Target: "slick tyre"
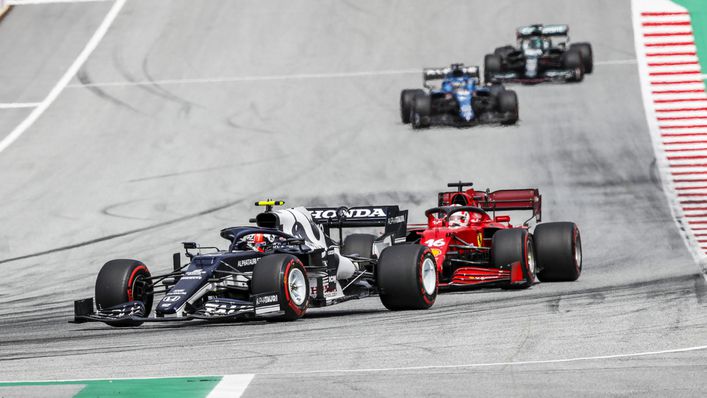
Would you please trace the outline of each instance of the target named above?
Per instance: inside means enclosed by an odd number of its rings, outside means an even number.
[[[575,74],[574,78],[567,80],[573,82],[580,82],[583,80],[585,71],[581,53],[575,50],[569,50],[564,54],[563,64],[565,68],[569,70],[573,70]]]
[[[488,84],[493,82],[493,76],[502,72],[502,59],[500,55],[494,54],[487,54],[484,59],[484,82]]]
[[[151,312],[153,301],[153,287],[150,279],[151,275],[147,267],[140,261],[129,259],[117,259],[106,262],[99,272],[96,280],[95,289],[95,299],[96,305],[99,310],[104,309],[132,301],[138,301],[142,302],[145,308],[145,312],[144,316],[148,316]],[[124,323],[107,323],[112,326],[137,326],[143,322],[132,322]]]
[[[544,282],[563,281],[576,281],[582,272],[582,250],[580,233],[578,227],[573,222],[555,222],[536,225],[534,233],[538,266],[538,279]]]
[[[411,117],[411,122],[413,129],[419,129],[426,128],[430,127],[431,107],[431,96],[424,93],[418,93],[413,99],[413,109]]]
[[[506,90],[498,93],[498,97],[499,111],[502,113],[506,113],[510,116],[501,123],[507,125],[511,125],[516,124],[519,118],[519,111],[518,100],[516,92],[512,90]]]
[[[344,243],[340,253],[345,256],[353,256],[369,258],[373,258],[373,244],[376,238],[377,237],[371,234],[351,234],[344,239]]]
[[[492,238],[491,260],[494,267],[503,267],[516,262],[520,262],[523,273],[524,281],[520,283],[504,285],[503,288],[512,289],[524,289],[529,287],[535,282],[536,262],[535,248],[533,238],[526,229],[515,228],[511,229],[497,231]]]
[[[271,321],[293,321],[302,317],[305,313],[308,306],[309,296],[309,285],[305,267],[297,257],[287,254],[273,254],[263,257],[255,266],[251,282],[251,288],[252,294],[270,293],[277,292],[280,309],[285,312],[281,316],[265,319]]]
[[[420,89],[406,89],[401,92],[400,99],[400,104],[401,120],[403,124],[408,124],[411,120],[412,108],[414,97],[419,94],[424,94],[424,91]]]
[[[593,71],[593,52],[590,43],[574,43],[570,45],[570,51],[576,51],[580,53],[584,67],[584,74],[591,74]]]
[[[499,56],[502,58],[506,57],[506,56],[515,51],[515,47],[508,45],[500,47],[499,47],[494,50],[494,54]]]
[[[432,306],[436,299],[438,287],[437,267],[433,256],[428,248],[417,244],[402,244],[388,247],[382,251],[376,270],[376,278],[381,301],[388,310],[413,310],[426,309]]]

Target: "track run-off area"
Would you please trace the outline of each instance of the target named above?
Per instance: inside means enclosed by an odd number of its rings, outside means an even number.
[[[705,25],[707,13],[699,1],[460,1],[314,1],[142,0],[76,1],[13,0],[0,21],[0,133],[0,271],[0,396],[275,396],[569,396],[703,396],[707,388],[707,286],[704,279],[705,167]],[[70,324],[73,300],[91,296],[99,267],[112,258],[139,258],[155,273],[167,271],[183,240],[224,247],[219,229],[245,223],[258,211],[251,203],[264,198],[283,199],[291,206],[395,204],[410,211],[412,222],[420,222],[448,181],[473,180],[477,188],[540,188],[544,221],[576,221],[582,233],[585,269],[577,282],[540,283],[520,292],[489,289],[445,292],[429,311],[389,312],[375,297],[308,311],[303,319],[290,323],[245,322],[217,324],[144,325],[136,328],[114,328],[101,324]],[[399,90],[421,85],[421,69],[459,62],[478,65],[495,47],[512,43],[517,25],[541,23],[569,23],[571,40],[592,43],[596,68],[582,83],[515,86],[520,102],[520,123],[513,127],[436,128],[414,131],[399,122]]]

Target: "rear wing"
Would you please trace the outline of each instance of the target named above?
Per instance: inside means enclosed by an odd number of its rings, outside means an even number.
[[[528,210],[532,211],[532,215],[530,219],[535,218],[537,222],[541,222],[542,203],[542,199],[538,189],[507,189],[509,190],[485,191],[476,191],[470,190],[473,194],[473,200],[477,202],[479,207],[488,212],[505,211]],[[455,203],[454,197],[460,192],[444,192],[439,194],[438,202],[440,206],[447,205]]]
[[[569,36],[569,26],[565,24],[553,24],[551,25],[534,25],[524,26],[517,28],[516,33],[516,38],[519,39],[536,36],[546,36],[550,37],[555,36]]]
[[[446,78],[452,71],[452,67],[445,67],[441,68],[423,68],[423,80],[425,87],[429,87],[428,82],[436,80],[442,80]],[[480,77],[479,66],[463,66],[461,70],[463,74],[473,78],[479,79]]]
[[[347,208],[345,207],[307,207],[311,215],[314,222],[323,226],[328,236],[331,228],[352,228],[375,227],[384,227],[386,235],[391,234],[396,238],[404,237],[406,234],[408,215],[408,210],[400,210],[397,205],[389,205],[385,206],[364,206]]]

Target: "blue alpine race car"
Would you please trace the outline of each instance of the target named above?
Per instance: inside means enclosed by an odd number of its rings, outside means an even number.
[[[423,70],[424,87],[428,90],[418,89],[407,89],[402,91],[400,99],[401,119],[404,124],[411,123],[413,128],[424,128],[434,124],[440,124],[458,126],[468,126],[483,123],[498,123],[506,125],[516,124],[519,117],[517,96],[514,91],[508,90],[501,84],[481,85],[479,77],[479,68],[475,66],[466,66],[462,64],[453,64],[449,67],[439,68],[427,68]]]

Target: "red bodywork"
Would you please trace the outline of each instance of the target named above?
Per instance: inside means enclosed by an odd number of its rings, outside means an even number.
[[[436,259],[440,286],[463,286],[487,284],[513,284],[525,282],[520,262],[496,267],[491,260],[493,235],[497,230],[515,228],[527,228],[526,224],[519,226],[512,226],[508,214],[498,215],[498,211],[528,210],[532,212],[531,221],[534,217],[538,223],[541,218],[541,198],[538,189],[520,189],[489,191],[477,191],[473,189],[461,190],[471,183],[448,184],[459,187],[459,191],[439,193],[438,207],[426,211],[427,225],[410,226],[411,238],[420,238],[420,243],[430,248]],[[450,218],[459,212],[469,214],[468,224],[461,226],[450,224]]]

